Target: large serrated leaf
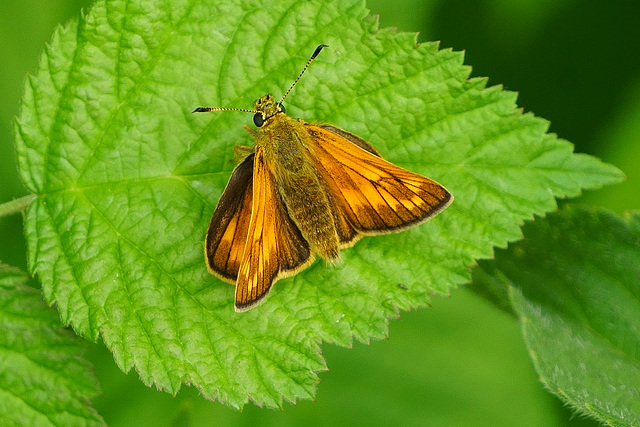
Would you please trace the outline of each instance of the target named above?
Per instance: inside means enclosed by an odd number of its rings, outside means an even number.
[[[28,276],[19,270],[0,264],[0,358],[0,421],[3,426],[19,426],[26,425],[49,426],[75,425],[92,426],[104,425],[104,422],[88,403],[87,399],[95,396],[100,389],[88,363],[78,356],[85,350],[82,342],[61,327],[54,311],[46,307],[39,292],[25,285]]]
[[[497,254],[495,261],[482,263],[474,275],[475,285],[500,289],[510,295],[513,307],[521,322],[524,337],[542,381],[549,389],[582,413],[593,416],[611,425],[629,426],[640,424],[640,280],[640,216],[637,212],[624,220],[605,210],[575,208],[563,210],[524,227],[525,240]]]
[[[416,46],[415,35],[378,30],[360,1],[298,2],[123,1],[98,1],[86,17],[59,30],[42,58],[40,70],[29,80],[16,130],[20,168],[25,184],[39,196],[28,211],[26,226],[31,270],[39,273],[47,301],[56,302],[64,319],[80,333],[94,339],[101,335],[123,371],[135,367],[144,382],[175,393],[185,381],[198,387],[204,395],[240,407],[250,398],[259,405],[281,406],[283,398],[313,397],[318,371],[326,368],[318,348],[321,341],[350,345],[353,338],[363,341],[386,336],[388,319],[400,310],[428,305],[430,292],[444,293],[469,279],[468,267],[479,257],[488,257],[495,246],[520,237],[521,220],[555,208],[555,197],[575,196],[583,189],[621,180],[620,171],[591,157],[572,154],[571,144],[546,134],[547,122],[516,110],[514,94],[485,86],[485,80],[470,79],[460,53],[441,50],[433,42]],[[292,82],[316,45],[329,44],[287,99],[287,110],[293,117],[329,122],[364,137],[391,161],[442,182],[456,197],[455,203],[432,222],[399,234],[366,239],[344,253],[344,262],[335,268],[318,262],[298,276],[278,282],[265,304],[241,315],[233,312],[233,289],[207,274],[201,250],[207,223],[231,171],[234,145],[251,143],[241,125],[251,119],[238,112],[191,116],[192,108],[203,105],[249,108],[257,97],[272,91],[278,98]]]

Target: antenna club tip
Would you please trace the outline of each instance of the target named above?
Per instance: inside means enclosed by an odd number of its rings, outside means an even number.
[[[198,107],[192,111],[192,113],[201,112],[207,112],[211,111],[211,108],[203,107]]]
[[[311,59],[314,59],[320,52],[323,48],[328,47],[328,45],[324,44],[320,44],[315,50],[311,57]]]

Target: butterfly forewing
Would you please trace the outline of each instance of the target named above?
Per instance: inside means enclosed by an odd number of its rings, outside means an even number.
[[[316,167],[334,200],[340,213],[345,216],[355,229],[365,234],[373,234],[397,231],[426,220],[447,206],[452,200],[450,193],[437,182],[394,165],[378,156],[376,152],[367,143],[359,144],[360,138],[341,130],[339,134],[333,131],[337,128],[306,124],[305,127],[311,136],[309,149]]]
[[[278,278],[293,274],[311,262],[311,252],[308,244],[290,218],[277,190],[275,181],[265,159],[263,151],[259,146],[256,150],[253,169],[253,201],[246,242],[236,284],[236,310],[241,311],[246,310],[257,304],[268,292],[271,286]]]

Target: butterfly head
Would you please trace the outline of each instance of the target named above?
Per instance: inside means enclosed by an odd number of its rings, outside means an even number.
[[[285,108],[281,102],[276,102],[274,96],[269,94],[258,99],[254,104],[254,108],[256,112],[253,119],[254,123],[257,127],[262,127],[270,119],[280,113],[285,113]]]

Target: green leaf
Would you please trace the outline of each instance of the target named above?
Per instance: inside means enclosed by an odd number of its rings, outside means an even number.
[[[388,320],[402,310],[429,305],[429,294],[444,293],[470,279],[468,268],[476,258],[491,256],[493,247],[521,237],[519,226],[524,219],[556,208],[555,197],[575,196],[582,190],[621,180],[621,172],[591,157],[572,154],[572,145],[546,133],[547,122],[516,110],[515,94],[485,87],[486,79],[470,79],[461,53],[439,50],[436,43],[415,44],[416,36],[378,29],[361,1],[210,2],[206,1],[98,1],[87,15],[58,29],[43,56],[38,73],[27,80],[21,113],[15,124],[20,170],[26,185],[39,196],[28,210],[26,225],[30,268],[40,276],[47,301],[57,303],[63,319],[84,336],[103,339],[124,372],[135,367],[143,382],[176,393],[183,382],[197,386],[204,396],[239,408],[249,400],[272,407],[314,395],[318,371],[327,368],[319,350],[322,341],[348,346],[354,338],[364,342],[388,335]],[[440,181],[457,197],[453,205],[431,222],[398,234],[365,239],[344,253],[344,261],[336,267],[318,262],[297,276],[278,282],[265,303],[242,315],[233,312],[233,288],[208,274],[203,261],[203,242],[208,222],[232,169],[233,146],[252,143],[241,126],[252,118],[237,111],[194,116],[190,112],[200,105],[247,108],[267,91],[282,96],[315,48],[321,42],[328,45],[287,99],[287,113],[311,121],[326,121],[362,136],[393,162]]]
[[[0,263],[0,327],[2,331],[0,335],[0,416],[3,426],[36,425],[40,426],[105,425],[103,420],[86,401],[100,392],[99,386],[91,370],[91,365],[78,356],[85,350],[85,344],[62,327],[55,313],[43,303],[40,292],[25,285],[28,276],[19,270]]]
[[[515,311],[519,317],[530,354],[545,386],[582,413],[593,416],[610,425],[640,425],[640,280],[640,212],[622,219],[606,210],[575,208],[562,211],[528,224],[524,228],[525,239],[504,251],[498,251],[495,262],[483,262],[474,274],[474,285],[489,286],[509,294]]]

